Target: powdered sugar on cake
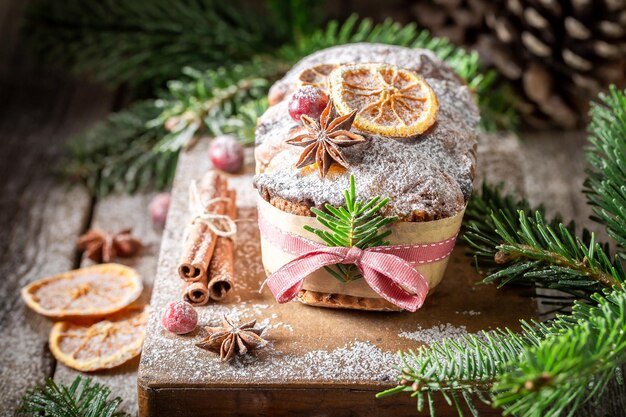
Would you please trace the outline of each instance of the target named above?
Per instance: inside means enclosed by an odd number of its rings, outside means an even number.
[[[343,205],[343,190],[347,188],[350,172],[356,176],[359,198],[366,199],[379,195],[391,198],[384,214],[404,216],[414,212],[423,212],[432,218],[448,217],[460,211],[471,193],[475,167],[476,128],[479,119],[478,112],[468,87],[460,82],[452,70],[440,61],[429,51],[383,45],[358,44],[328,49],[309,56],[296,65],[277,85],[281,90],[290,91],[295,87],[297,75],[305,68],[322,63],[385,62],[409,69],[416,69],[426,79],[437,95],[440,105],[436,124],[423,134],[414,138],[396,139],[359,132],[368,139],[367,143],[346,148],[344,152],[351,165],[348,172],[332,171],[323,179],[313,170],[300,170],[293,167],[302,149],[283,144],[289,133],[298,124],[288,116],[286,99],[270,108],[259,120],[256,136],[256,156],[264,171],[255,178],[256,187],[282,199],[320,207],[327,203],[334,205]]]

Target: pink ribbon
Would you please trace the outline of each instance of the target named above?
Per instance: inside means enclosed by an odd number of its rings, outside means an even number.
[[[428,292],[428,283],[422,274],[413,265],[433,263],[448,257],[454,247],[456,235],[443,241],[423,244],[382,246],[363,249],[352,247],[330,247],[284,231],[269,223],[259,210],[259,228],[264,238],[285,252],[298,256],[280,268],[267,278],[263,285],[267,285],[279,303],[285,303],[295,298],[302,287],[304,280],[308,275],[325,266],[340,264],[355,264],[366,282],[376,293],[389,302],[406,310],[413,312],[421,307]]]

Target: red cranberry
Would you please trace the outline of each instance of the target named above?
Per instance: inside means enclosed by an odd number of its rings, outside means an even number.
[[[164,328],[173,333],[178,334],[184,334],[189,333],[196,328],[198,318],[196,311],[192,305],[184,301],[173,301],[168,304],[162,316],[161,321]]]
[[[242,168],[244,161],[244,149],[236,137],[229,135],[223,135],[215,138],[209,146],[208,155],[210,160],[214,167],[223,171],[230,173],[238,172]]]
[[[165,192],[156,195],[149,204],[148,209],[149,214],[153,224],[159,227],[163,227],[165,223],[170,204],[171,196],[170,192]]]
[[[317,120],[326,106],[329,99],[326,93],[318,88],[311,86],[304,86],[295,91],[291,97],[288,104],[288,110],[290,115],[294,120],[299,121],[302,115],[307,115]]]

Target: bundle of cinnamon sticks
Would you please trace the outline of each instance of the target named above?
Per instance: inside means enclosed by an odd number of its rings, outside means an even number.
[[[183,281],[183,298],[194,305],[205,305],[211,300],[221,301],[234,286],[234,275],[233,256],[234,248],[233,235],[236,230],[234,223],[237,215],[236,200],[236,191],[228,189],[227,179],[218,172],[211,170],[206,173],[198,185],[192,184],[190,191],[190,197],[194,197],[190,203],[191,216],[188,232],[185,239],[183,254],[178,269],[179,276]]]

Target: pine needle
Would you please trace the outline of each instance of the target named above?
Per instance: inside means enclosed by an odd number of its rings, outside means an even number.
[[[192,67],[203,70],[243,62],[260,53],[268,53],[286,41],[295,29],[291,20],[284,20],[284,15],[290,15],[300,22],[317,23],[310,19],[302,19],[309,14],[306,7],[300,8],[291,0],[271,0],[272,10],[282,10],[282,15],[270,12],[263,3],[238,0],[110,0],[94,2],[79,0],[36,0],[29,6],[24,33],[37,54],[52,64],[69,66],[75,73],[88,74],[111,85],[127,83],[133,86],[149,85],[157,87],[167,80],[179,78],[184,67]],[[303,6],[312,6],[310,0]]]
[[[484,283],[497,283],[501,286],[517,284],[559,290],[565,294],[561,299],[563,307],[570,306],[573,299],[590,299],[591,295],[604,289],[623,284],[625,273],[620,261],[611,256],[607,243],[597,243],[594,234],[584,229],[581,237],[575,236],[576,228],[573,223],[564,226],[559,217],[549,220],[545,220],[542,207],[532,209],[526,200],[517,199],[512,195],[502,195],[497,187],[483,184],[482,189],[472,196],[464,217],[462,240],[468,245],[469,252],[479,269],[488,274],[484,279]],[[552,298],[551,302],[557,302],[559,298]]]
[[[306,231],[313,233],[322,239],[327,245],[332,246],[357,247],[363,249],[378,246],[384,246],[390,243],[384,239],[391,234],[391,230],[384,230],[386,226],[398,219],[394,216],[383,217],[379,214],[381,209],[387,204],[389,200],[375,197],[366,202],[357,199],[356,185],[355,178],[351,174],[349,190],[345,190],[345,206],[336,208],[329,204],[325,204],[325,212],[313,207],[311,211],[321,225],[325,226],[326,230],[318,229],[307,225],[303,226]],[[362,277],[354,265],[339,265],[324,268],[341,282],[348,282]]]
[[[587,158],[592,168],[587,173],[588,177],[585,183],[585,192],[590,203],[593,207],[594,215],[593,219],[604,225],[610,237],[616,241],[623,257],[626,247],[626,90],[619,91],[615,86],[611,86],[608,93],[600,95],[597,103],[592,103],[590,112],[591,122],[588,128],[590,145],[587,154]]]
[[[109,388],[97,383],[92,383],[90,378],[84,380],[78,375],[70,386],[56,384],[52,379],[48,378],[43,386],[38,386],[29,390],[24,396],[18,414],[19,416],[68,417],[131,417],[117,409],[123,400],[119,397],[109,399],[111,392]]]
[[[173,179],[177,161],[178,151],[161,150],[157,147],[167,132],[162,126],[148,127],[148,121],[160,115],[160,110],[152,100],[135,103],[127,110],[110,115],[106,121],[100,123],[86,133],[71,140],[68,147],[71,159],[64,167],[64,172],[69,178],[83,182],[94,195],[104,196],[114,191],[134,192],[151,188],[162,189],[168,186]]]

